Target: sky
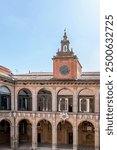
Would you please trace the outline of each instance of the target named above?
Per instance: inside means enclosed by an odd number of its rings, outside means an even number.
[[[53,64],[52,57],[55,56],[57,51],[60,46],[60,41],[63,39],[64,29],[66,29],[67,36],[70,42],[70,47],[73,48],[74,53],[77,55],[80,62],[82,66],[82,71],[99,71],[100,69],[99,59],[100,45],[100,28],[99,30],[100,22],[100,7],[99,0],[4,0],[0,0],[0,65],[4,66],[10,69],[14,74],[18,73],[37,72],[53,72]]]

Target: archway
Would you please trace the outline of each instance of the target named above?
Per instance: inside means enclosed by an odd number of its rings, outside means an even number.
[[[5,86],[1,86],[0,89],[0,110],[11,110],[11,94],[10,90],[6,87]]]
[[[46,120],[40,120],[42,121],[38,122],[37,127],[37,138],[38,146],[41,147],[51,147],[52,145],[52,126],[50,122]]]
[[[2,148],[5,148],[10,147],[10,123],[8,121],[4,120],[3,119],[0,123],[0,150],[2,146]]]
[[[94,113],[95,111],[95,106],[94,108],[95,104],[95,97],[93,91],[89,89],[85,89],[81,90],[78,96],[78,103],[79,109],[78,107],[79,112],[86,113],[84,112],[89,113]]]
[[[30,122],[28,120],[24,119],[20,121],[19,124],[19,146],[21,147],[27,145],[25,146],[30,146],[32,143],[32,126]]]
[[[94,127],[92,123],[88,121],[83,121],[83,122],[79,124],[78,129],[78,143],[79,149],[87,147],[86,148],[90,147],[88,148],[94,148],[95,138],[95,132]]]
[[[58,111],[72,112],[73,110],[73,94],[71,90],[64,88],[66,89],[62,89],[58,92],[57,97],[57,107]]]
[[[32,96],[31,92],[27,89],[21,89],[18,94],[18,110],[25,111],[31,111],[32,109]]]
[[[73,129],[71,124],[67,121],[63,121],[59,122],[59,124],[57,126],[57,143],[58,141],[57,146],[59,148],[72,148],[73,146]]]
[[[38,92],[37,99],[37,110],[40,111],[52,111],[52,95],[50,91],[43,89],[42,89]]]

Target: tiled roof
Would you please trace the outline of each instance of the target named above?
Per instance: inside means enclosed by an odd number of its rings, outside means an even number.
[[[14,78],[17,80],[52,80],[53,79],[54,81],[53,74],[52,72],[31,72],[29,73],[23,74],[19,74],[13,75],[13,79]],[[94,80],[99,80],[100,78],[100,73],[98,72],[83,72],[80,77],[79,76],[77,80],[91,80],[89,79]]]

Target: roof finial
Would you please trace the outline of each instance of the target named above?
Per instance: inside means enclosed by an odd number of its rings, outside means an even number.
[[[66,39],[67,39],[66,31],[66,27],[64,30],[64,34],[63,38]]]

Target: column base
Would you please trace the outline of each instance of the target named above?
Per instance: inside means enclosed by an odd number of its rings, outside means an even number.
[[[99,147],[95,147],[95,150],[100,150],[100,148]]]
[[[78,150],[78,146],[77,145],[73,145],[73,150]]]
[[[36,150],[37,149],[37,145],[34,141],[34,143],[32,143],[32,150]]]
[[[52,150],[57,150],[57,145],[56,144],[52,144]]]

